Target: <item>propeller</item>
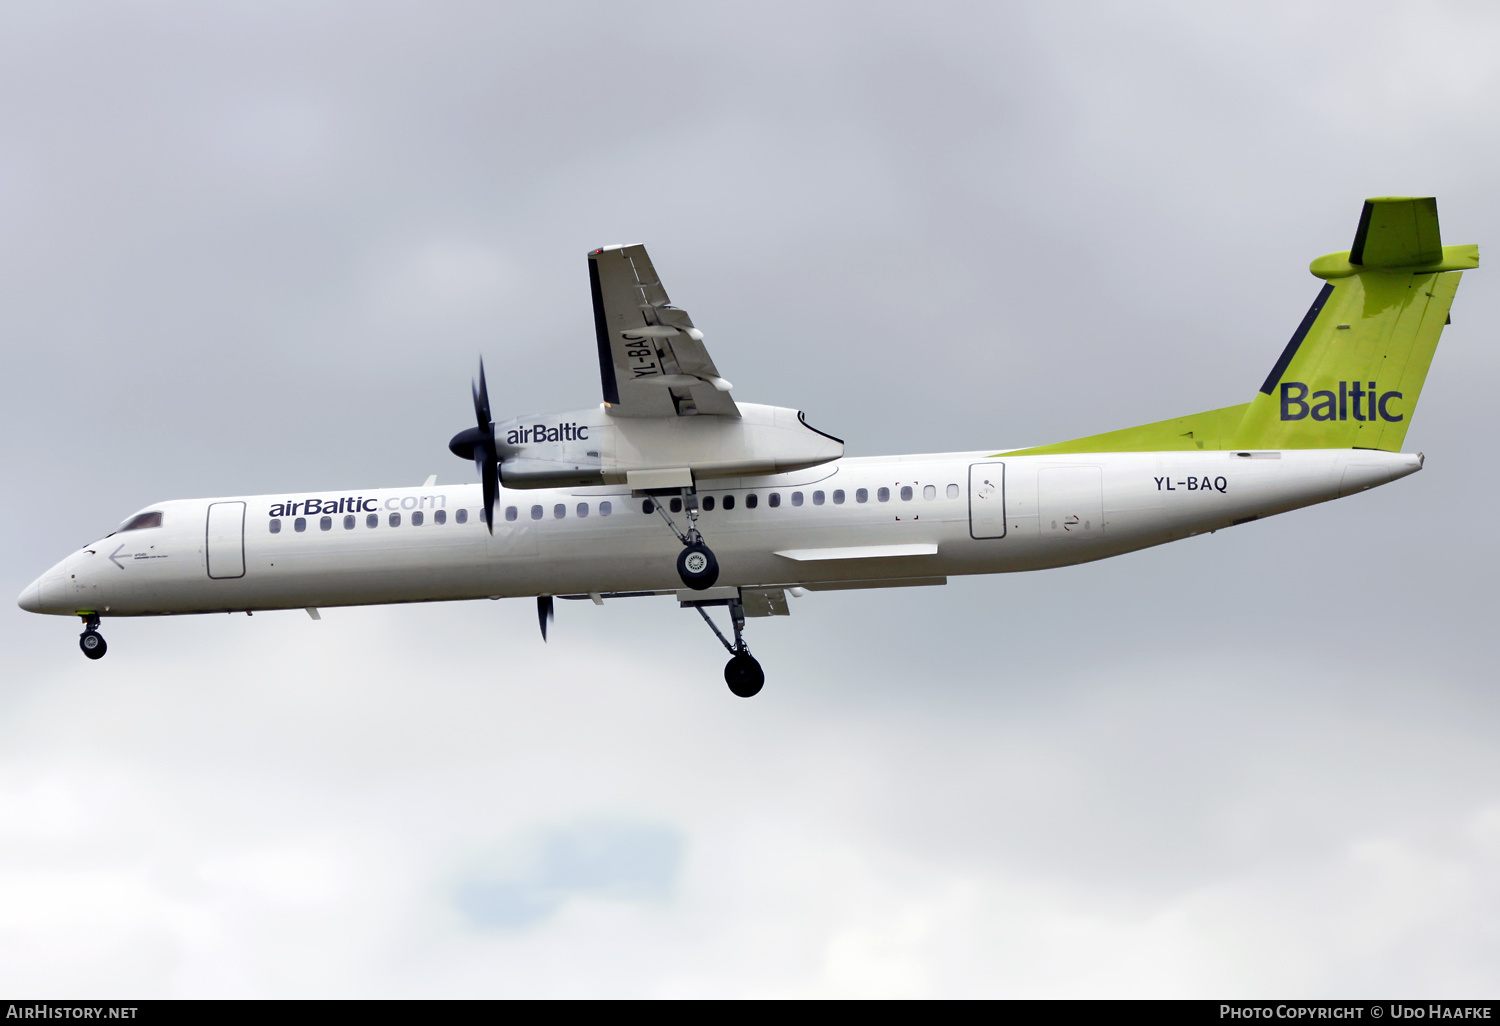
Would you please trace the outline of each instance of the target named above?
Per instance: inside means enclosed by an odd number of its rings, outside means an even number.
[[[553,597],[549,595],[537,596],[537,606],[539,623],[543,640],[547,640],[548,625],[552,622],[554,614],[553,603]]]
[[[450,451],[462,458],[474,460],[482,479],[485,519],[489,532],[493,534],[494,511],[498,490],[498,465],[499,453],[488,398],[483,362],[481,357],[478,380],[471,385],[477,426],[458,433],[450,441]]]

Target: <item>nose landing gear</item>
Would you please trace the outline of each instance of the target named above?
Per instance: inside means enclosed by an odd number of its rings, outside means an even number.
[[[91,660],[97,660],[103,657],[107,651],[107,645],[105,640],[98,630],[100,621],[99,616],[93,612],[83,616],[85,628],[79,639],[80,650]]]
[[[687,531],[680,530],[668,513],[659,497],[651,500],[653,506],[684,546],[676,561],[677,573],[687,588],[700,591],[712,588],[719,576],[719,568],[716,558],[711,550],[705,543],[696,525],[699,514],[697,495],[689,490],[684,490],[682,497],[689,524]]]
[[[677,558],[677,570],[682,581],[692,590],[705,590],[711,587],[718,577],[719,571],[716,557],[707,546],[699,540],[688,542]],[[689,534],[697,534],[695,529]]]

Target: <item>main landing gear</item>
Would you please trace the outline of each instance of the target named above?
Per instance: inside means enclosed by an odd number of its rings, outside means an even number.
[[[99,632],[100,617],[95,613],[90,613],[83,616],[85,628],[79,639],[80,648],[87,657],[92,660],[97,660],[103,657],[107,651],[107,645],[105,640]]]
[[[742,602],[737,598],[725,600],[711,600],[694,606],[731,656],[725,667],[724,676],[731,692],[738,697],[749,698],[759,693],[764,683],[764,673],[760,664],[750,653],[743,637],[745,617]],[[719,604],[728,605],[735,639],[733,645],[728,641],[707,613],[705,606]]]
[[[743,603],[739,597],[729,599],[695,599],[682,602],[695,608],[731,656],[724,669],[724,678],[733,694],[742,698],[751,698],[761,691],[765,678],[761,665],[750,653],[743,636],[745,620]],[[649,501],[683,545],[676,562],[678,575],[686,587],[695,591],[705,591],[713,587],[719,576],[718,561],[697,528],[699,513],[698,497],[692,488],[679,490],[681,506],[675,505],[677,499],[653,493]],[[708,615],[706,606],[728,606],[734,635],[732,644]],[[687,531],[679,529],[663,503],[664,499],[673,503],[673,510],[685,510],[688,522]]]
[[[651,503],[684,546],[676,561],[677,573],[687,588],[700,591],[712,588],[719,576],[719,568],[716,557],[705,543],[697,527],[699,508],[696,493],[690,490],[684,490],[681,496],[689,524],[685,532],[676,525],[659,497],[652,496]]]

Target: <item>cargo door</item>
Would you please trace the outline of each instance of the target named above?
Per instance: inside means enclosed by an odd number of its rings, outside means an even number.
[[[242,578],[245,573],[244,542],[244,525],[246,504],[242,502],[216,502],[208,506],[206,536],[206,556],[208,577],[216,579]]]
[[[971,463],[969,486],[970,536],[976,539],[1004,538],[1006,533],[1006,516],[1004,486],[1005,467],[1002,462]]]

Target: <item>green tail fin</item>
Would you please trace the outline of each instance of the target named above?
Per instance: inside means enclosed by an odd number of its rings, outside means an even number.
[[[1366,200],[1352,250],[1316,258],[1309,269],[1326,282],[1255,398],[1250,403],[1025,450],[1013,454],[1033,454],[1241,448],[1361,448],[1400,451],[1463,270],[1478,267],[1478,246],[1442,246],[1434,198],[1383,197]]]
[[[1463,270],[1478,266],[1478,246],[1442,246],[1435,199],[1377,198],[1366,202],[1352,250],[1315,259],[1310,270],[1326,283],[1234,433],[1235,448],[1361,448],[1400,451]]]

